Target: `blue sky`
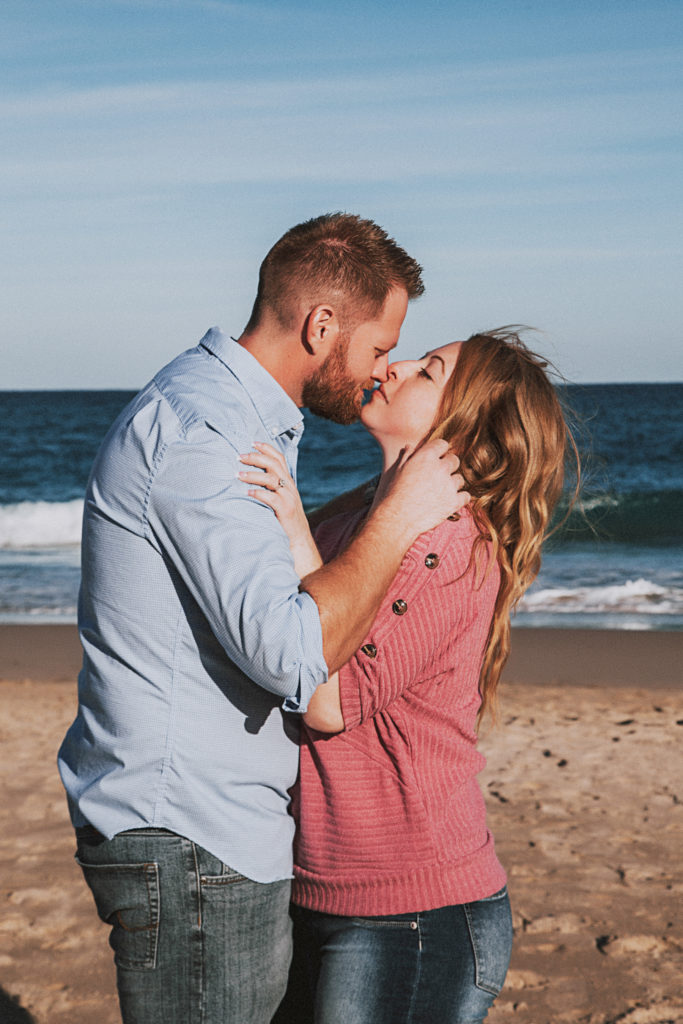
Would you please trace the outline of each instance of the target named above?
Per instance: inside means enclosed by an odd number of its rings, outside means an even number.
[[[0,388],[137,387],[175,353],[195,343],[210,324],[239,333],[251,309],[260,260],[274,240],[292,224],[325,211],[343,209],[376,219],[424,265],[427,292],[409,311],[398,354],[415,357],[429,347],[504,323],[526,323],[540,329],[532,342],[576,381],[683,380],[683,269],[682,248],[683,3],[644,0],[472,2],[224,2],[220,0],[3,0],[0,10],[0,187],[2,302],[0,313]]]

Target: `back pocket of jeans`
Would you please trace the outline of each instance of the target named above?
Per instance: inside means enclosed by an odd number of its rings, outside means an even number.
[[[116,966],[137,970],[153,969],[156,965],[160,909],[158,865],[153,862],[134,864],[88,864],[75,857],[93,894],[99,917],[111,926],[110,943],[114,952]]]
[[[464,909],[475,959],[475,984],[481,989],[495,996],[498,995],[503,986],[509,965],[513,937],[512,922],[509,899],[506,886],[501,890],[492,896],[464,905]]]

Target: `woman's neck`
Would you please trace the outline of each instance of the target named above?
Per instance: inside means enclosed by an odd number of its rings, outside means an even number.
[[[377,438],[379,444],[382,452],[383,464],[382,473],[385,473],[390,467],[394,465],[407,442],[402,442],[393,438]]]
[[[382,475],[395,464],[401,452],[408,443],[415,444],[391,435],[384,435],[369,428],[367,424],[363,424],[368,432],[374,439],[381,449],[383,463],[382,466]]]

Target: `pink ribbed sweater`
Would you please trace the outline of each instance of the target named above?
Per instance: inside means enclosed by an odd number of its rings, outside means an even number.
[[[476,777],[486,761],[476,750],[475,722],[479,705],[478,680],[499,582],[497,565],[467,568],[477,529],[467,511],[457,522],[448,521],[419,539],[406,555],[363,646],[340,672],[341,703],[346,729],[328,737],[303,727],[299,781],[292,797],[296,821],[294,902],[317,911],[352,916],[404,913],[469,902],[493,894],[505,884],[505,874],[495,854],[493,839],[487,828],[484,802]],[[362,513],[334,517],[319,528],[316,538],[326,561],[345,546]]]

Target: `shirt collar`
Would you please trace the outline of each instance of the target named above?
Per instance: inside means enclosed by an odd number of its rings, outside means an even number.
[[[240,382],[251,398],[258,414],[272,438],[291,431],[296,435],[303,432],[303,415],[301,411],[275,379],[244,347],[225,334],[217,327],[210,328],[199,343],[223,363]]]

